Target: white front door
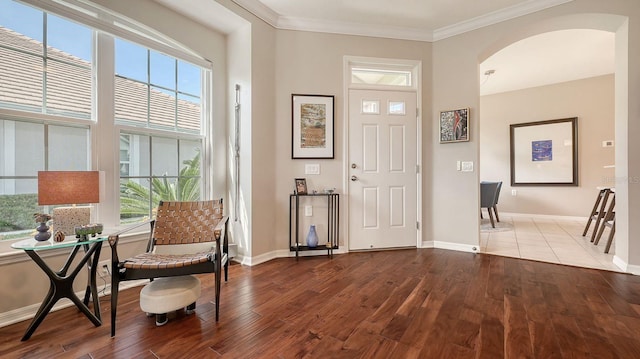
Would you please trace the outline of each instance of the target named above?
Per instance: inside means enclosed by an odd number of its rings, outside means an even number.
[[[417,127],[416,92],[368,90],[349,90],[349,250],[355,250],[406,247],[417,247]]]

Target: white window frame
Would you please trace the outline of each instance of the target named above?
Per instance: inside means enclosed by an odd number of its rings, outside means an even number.
[[[211,62],[199,56],[177,43],[146,27],[142,26],[102,8],[80,1],[72,0],[44,2],[35,0],[22,0],[44,11],[78,22],[95,30],[94,62],[94,75],[95,79],[91,120],[63,118],[57,116],[4,109],[0,109],[0,115],[8,119],[27,120],[65,124],[72,123],[89,126],[91,147],[90,160],[92,164],[91,169],[103,171],[106,173],[101,203],[93,208],[93,217],[103,223],[106,231],[115,231],[119,228],[120,214],[119,195],[120,191],[119,152],[119,139],[121,131],[154,136],[204,140],[201,158],[201,195],[204,200],[212,196],[212,147],[212,98],[211,94],[213,73],[213,66]],[[112,36],[116,36],[201,67],[205,69],[202,81],[202,126],[199,134],[192,134],[118,125],[114,121],[114,98],[113,91],[115,79],[114,42]],[[0,258],[3,253],[16,252],[8,247],[13,240],[0,241]],[[101,92],[95,91],[99,85]],[[0,259],[0,264],[6,262]]]

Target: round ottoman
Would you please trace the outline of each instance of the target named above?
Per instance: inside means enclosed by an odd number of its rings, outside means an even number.
[[[195,276],[187,275],[185,276],[158,278],[143,287],[140,293],[140,308],[149,315],[156,314],[156,325],[159,326],[166,324],[168,320],[166,313],[184,308],[186,308],[186,313],[191,314],[195,310],[196,300],[200,296],[201,292],[200,280]]]

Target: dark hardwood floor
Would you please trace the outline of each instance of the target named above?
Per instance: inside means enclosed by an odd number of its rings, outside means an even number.
[[[116,337],[109,337],[109,296],[101,298],[104,325],[96,328],[74,307],[50,313],[28,342],[19,341],[29,322],[23,322],[0,329],[0,357],[9,358],[640,358],[640,277],[618,273],[495,256],[433,249],[338,254],[332,259],[316,257],[278,259],[252,267],[231,265],[229,283],[223,283],[220,321],[216,324],[211,275],[202,277],[202,293],[195,314],[188,316],[179,311],[164,327],[155,327],[154,317],[146,317],[137,306],[140,287],[121,291]]]

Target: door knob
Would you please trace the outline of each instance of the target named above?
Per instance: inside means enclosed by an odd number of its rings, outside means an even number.
[[[351,181],[356,181],[359,179],[354,175],[351,176]]]

